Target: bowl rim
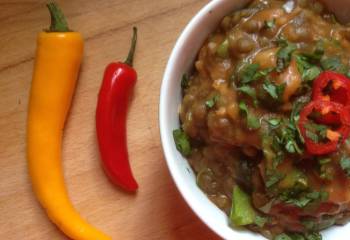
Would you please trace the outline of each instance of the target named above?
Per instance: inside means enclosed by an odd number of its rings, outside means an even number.
[[[182,197],[191,209],[199,218],[204,223],[214,232],[221,237],[225,239],[232,238],[232,231],[235,230],[226,231],[221,227],[214,223],[213,219],[205,218],[204,214],[200,211],[201,208],[197,205],[195,200],[190,197],[191,195],[189,189],[182,187],[182,183],[180,183],[180,178],[175,169],[175,161],[173,160],[175,157],[169,154],[170,150],[170,145],[175,143],[169,141],[169,133],[166,132],[167,128],[165,121],[161,121],[166,117],[167,95],[166,93],[169,86],[170,78],[174,64],[176,63],[179,53],[191,32],[199,26],[206,15],[226,1],[224,0],[213,0],[202,7],[189,22],[179,36],[171,53],[163,76],[160,90],[159,111],[159,120],[161,143],[168,169],[176,186]]]

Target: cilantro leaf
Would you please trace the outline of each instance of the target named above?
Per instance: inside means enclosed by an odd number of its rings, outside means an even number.
[[[277,85],[272,83],[268,81],[265,81],[263,85],[263,89],[275,100],[279,100],[280,101],[284,92],[285,86],[286,86],[285,82],[284,84]]]
[[[302,79],[305,81],[311,81],[315,79],[321,73],[321,69],[318,66],[310,64],[307,60],[307,57],[306,57],[302,55],[295,55],[297,66],[299,72],[302,76]]]
[[[271,29],[275,27],[276,23],[276,19],[274,18],[271,20],[267,20],[264,22],[264,26],[268,29]]]
[[[325,52],[324,45],[325,45],[323,41],[321,40],[316,43],[315,49],[313,53],[304,53],[303,56],[304,56],[309,60],[315,62],[319,62],[323,56]]]
[[[220,96],[219,95],[215,95],[215,96],[205,102],[206,106],[209,108],[213,108],[218,100],[219,100]]]
[[[260,128],[260,122],[258,118],[251,113],[250,112],[245,102],[243,102],[243,101],[239,103],[239,109],[246,115],[247,127],[252,130],[256,130],[256,129]]]
[[[269,219],[267,217],[263,217],[258,215],[256,215],[254,223],[261,228],[265,226],[264,225],[268,222]]]
[[[267,182],[266,180],[265,185],[268,189],[269,188],[273,186],[282,180],[285,176],[285,175],[279,172],[277,172],[267,171]]]
[[[277,118],[272,118],[266,121],[268,122],[270,126],[274,127],[274,128],[279,126],[281,123],[281,119]]]
[[[216,51],[217,55],[222,58],[227,58],[229,55],[229,43],[228,39],[225,39],[218,47]]]
[[[254,104],[257,105],[257,97],[255,88],[251,87],[247,85],[244,85],[236,89],[239,91],[249,96],[254,100]]]
[[[348,67],[343,64],[342,63],[340,57],[336,57],[325,58],[321,60],[321,65],[324,70],[329,70],[337,72],[344,74],[347,74],[349,70],[349,67]]]
[[[244,66],[242,70],[240,71],[239,75],[240,83],[242,84],[246,84],[251,82],[257,79],[254,77],[258,70],[260,66],[259,64],[249,64],[245,66]]]
[[[282,47],[278,50],[277,55],[277,69],[276,67],[277,72],[281,72],[288,66],[290,62],[292,57],[292,54],[297,48],[298,47],[294,44],[286,41]]]
[[[305,124],[306,134],[306,136],[312,140],[313,142],[318,143],[326,139],[327,133],[327,129],[328,129],[326,125],[318,124],[310,122],[309,122]]]
[[[318,77],[321,73],[321,69],[319,67],[315,66],[312,67],[306,70],[302,73],[302,79],[306,81],[311,81]]]
[[[191,148],[189,140],[189,138],[185,132],[181,129],[175,129],[177,130],[173,130],[173,136],[177,150],[184,156],[189,156],[191,152]]]
[[[343,156],[340,160],[340,165],[341,167],[348,177],[350,177],[350,158],[345,156]]]

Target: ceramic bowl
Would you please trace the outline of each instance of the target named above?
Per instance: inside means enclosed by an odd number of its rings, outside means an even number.
[[[205,40],[212,31],[216,28],[223,17],[235,10],[242,8],[247,4],[248,0],[214,0],[209,3],[196,14],[183,31],[176,43],[168,62],[164,75],[161,88],[160,97],[159,119],[161,139],[164,153],[167,164],[172,177],[178,189],[187,203],[202,221],[222,238],[231,240],[264,240],[265,238],[259,234],[246,230],[230,228],[227,215],[213,204],[197,186],[195,175],[187,161],[176,149],[172,134],[173,130],[179,128],[179,121],[178,110],[181,100],[181,88],[180,83],[182,75],[190,70],[193,66],[198,51]],[[350,239],[350,224],[340,227],[333,227],[323,232],[323,240],[346,240]]]

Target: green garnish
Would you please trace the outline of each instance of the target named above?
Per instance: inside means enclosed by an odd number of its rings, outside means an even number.
[[[345,156],[343,156],[340,160],[340,165],[342,169],[346,174],[349,178],[350,176],[350,158]]]
[[[321,60],[321,65],[324,71],[325,70],[329,70],[341,73],[342,74],[347,74],[349,71],[349,67],[348,67],[343,64],[342,63],[340,57],[331,57],[329,58],[325,58]]]
[[[257,80],[255,76],[257,73],[260,66],[259,64],[248,64],[243,67],[244,68],[240,71],[239,75],[240,83],[242,84],[246,84],[251,82]]]
[[[258,103],[257,101],[257,97],[255,88],[251,87],[248,85],[244,85],[236,89],[239,91],[249,96],[253,99],[254,103],[254,104],[256,107]]]
[[[322,236],[318,233],[307,233],[304,235],[302,235],[298,233],[293,233],[285,234],[287,233],[282,233],[274,238],[274,240],[322,240]]]
[[[305,126],[306,132],[306,136],[314,142],[317,143],[324,141],[327,137],[327,126],[320,124],[319,124],[308,122]]]
[[[243,191],[236,185],[233,189],[232,204],[230,215],[230,219],[233,224],[237,226],[242,226],[251,224],[255,222],[256,217],[256,213],[254,209],[251,204],[251,201],[250,196]]]
[[[261,228],[265,226],[264,225],[270,220],[266,217],[264,217],[257,215],[256,215],[254,222],[257,226]]]
[[[259,119],[255,116],[249,111],[247,106],[245,102],[241,101],[239,104],[239,109],[244,113],[246,117],[247,125],[248,129],[252,130],[256,130],[256,129],[260,128],[260,123]]]
[[[219,95],[215,95],[215,96],[205,102],[206,106],[209,108],[213,108],[218,100],[219,100],[220,96]]]
[[[275,128],[279,126],[280,125],[282,120],[278,118],[272,118],[268,120],[267,121],[271,127]]]
[[[292,204],[300,208],[303,208],[309,204],[313,202],[319,201],[323,202],[328,200],[329,195],[328,192],[322,191],[305,192],[303,191],[300,192],[300,189],[296,189],[297,191],[296,190],[292,188],[291,190],[283,192],[280,196],[279,195],[281,201],[283,201],[288,204]]]
[[[313,53],[304,53],[303,56],[305,56],[309,61],[318,62],[320,61],[323,56],[325,52],[325,45],[323,41],[321,40],[317,42],[316,45],[315,49]]]
[[[275,17],[274,19],[270,20],[266,20],[264,23],[265,27],[269,29],[271,29],[275,27],[276,23]]]
[[[265,182],[265,186],[268,188],[270,188],[282,180],[285,176],[285,175],[279,172],[276,172],[272,173],[272,171],[267,171],[267,181]]]
[[[185,132],[181,129],[175,129],[177,130],[173,130],[173,136],[177,150],[184,156],[189,156],[191,153],[191,147],[190,143],[189,138]]]
[[[275,100],[281,101],[284,91],[286,85],[285,83],[283,84],[277,85],[273,83],[269,82],[271,81],[266,80],[263,85],[263,89]]]
[[[229,55],[229,43],[228,39],[225,39],[219,46],[216,51],[217,55],[222,58],[227,58]]]
[[[277,55],[277,69],[276,67],[277,72],[282,72],[285,68],[289,66],[292,57],[292,53],[297,49],[297,46],[296,45],[285,40],[280,40],[279,45],[282,47],[278,50]]]

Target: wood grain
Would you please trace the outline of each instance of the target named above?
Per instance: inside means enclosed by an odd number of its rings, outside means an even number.
[[[157,1],[145,0],[62,0],[58,2],[63,9],[72,29],[79,30],[85,36],[85,54],[72,109],[65,130],[63,153],[64,174],[71,199],[78,210],[92,223],[116,239],[218,239],[194,214],[185,203],[172,182],[164,160],[160,142],[158,120],[159,89],[168,57],[181,31],[191,18],[209,0],[161,0]],[[43,0],[27,0],[19,1],[1,0],[0,5],[0,167],[0,239],[41,239],[66,239],[48,219],[34,197],[28,177],[25,152],[25,133],[28,95],[30,87],[37,33],[49,25],[49,17]],[[135,195],[126,194],[108,182],[100,166],[95,134],[94,119],[96,100],[104,68],[111,61],[124,59],[128,50],[132,26],[139,27],[139,39],[135,62],[139,76],[128,118],[128,139],[131,163],[136,177],[140,185],[140,191]]]

